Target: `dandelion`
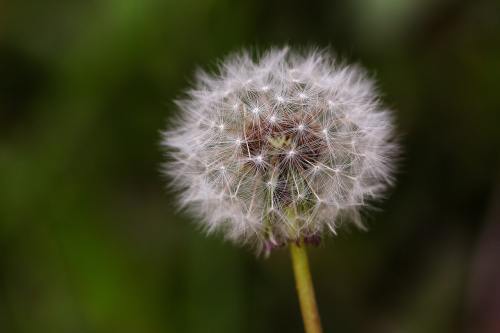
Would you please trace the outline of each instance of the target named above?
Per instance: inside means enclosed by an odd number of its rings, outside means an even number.
[[[326,52],[294,53],[287,48],[270,50],[255,62],[247,52],[231,56],[221,63],[218,75],[201,72],[197,75],[195,87],[187,93],[187,97],[177,102],[180,112],[179,117],[163,135],[163,143],[170,160],[166,165],[165,171],[179,190],[181,205],[189,209],[200,218],[205,229],[209,232],[218,231],[237,244],[249,244],[268,254],[276,248],[290,244],[299,291],[311,289],[300,297],[307,329],[306,312],[315,306],[305,253],[305,244],[317,244],[326,234],[335,234],[343,220],[363,228],[360,210],[383,195],[384,191],[392,182],[393,158],[397,150],[394,140],[392,119],[390,113],[380,102],[373,82],[361,68],[340,63]],[[319,332],[318,312],[311,311],[317,316],[312,318],[308,332]]]

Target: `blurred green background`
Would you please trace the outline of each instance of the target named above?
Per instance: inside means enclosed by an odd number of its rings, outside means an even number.
[[[197,66],[212,68],[218,58],[246,46],[261,50],[276,44],[331,46],[346,59],[363,63],[378,79],[387,104],[395,110],[404,153],[397,184],[387,200],[368,216],[369,232],[343,229],[340,235],[309,251],[325,332],[496,332],[500,331],[500,3],[496,0],[460,1],[445,0],[251,1],[72,0],[0,0],[0,332],[302,332],[302,324],[287,250],[276,251],[269,259],[255,258],[251,250],[234,247],[218,237],[204,237],[188,215],[176,212],[174,200],[158,170],[163,157],[159,149],[159,132],[175,110],[171,101],[187,87]]]

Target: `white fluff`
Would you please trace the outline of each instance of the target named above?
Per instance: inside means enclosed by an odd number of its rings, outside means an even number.
[[[247,52],[230,56],[223,61],[217,74],[198,73],[194,88],[188,92],[186,98],[177,102],[180,112],[179,118],[163,134],[162,144],[169,160],[164,170],[173,180],[172,184],[180,191],[180,203],[199,217],[207,231],[222,231],[226,237],[237,243],[250,243],[258,249],[268,252],[273,248],[300,239],[315,241],[325,233],[334,233],[342,220],[350,221],[362,227],[359,211],[371,200],[379,198],[392,180],[393,161],[398,148],[393,139],[393,125],[390,113],[379,101],[373,81],[358,67],[340,64],[326,52],[294,53],[287,48],[270,50],[255,62]]]

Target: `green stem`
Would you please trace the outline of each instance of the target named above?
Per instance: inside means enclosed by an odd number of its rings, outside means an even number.
[[[321,333],[322,331],[320,319],[315,297],[313,284],[309,267],[306,249],[304,243],[300,241],[300,244],[291,243],[290,249],[298,296],[306,333]]]

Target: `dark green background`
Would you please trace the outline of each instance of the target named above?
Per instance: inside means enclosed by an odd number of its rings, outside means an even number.
[[[387,104],[394,109],[404,152],[396,187],[368,218],[370,231],[346,230],[309,251],[325,332],[437,332],[500,332],[500,3],[496,1],[407,0],[345,1],[226,1],[96,0],[78,1],[8,0],[0,2],[0,332],[221,332],[302,332],[302,327],[287,250],[276,251],[269,259],[255,258],[251,250],[238,248],[217,237],[204,237],[189,217],[176,211],[173,196],[165,190],[165,181],[158,171],[162,158],[159,148],[159,132],[175,110],[171,101],[187,87],[197,66],[213,68],[218,58],[247,46],[262,51],[269,45],[330,46],[347,60],[360,62],[377,76]]]

